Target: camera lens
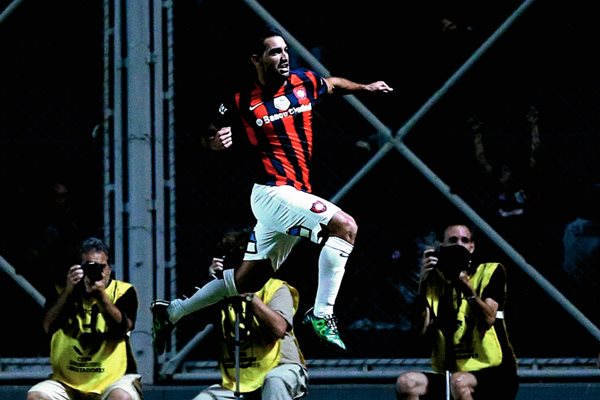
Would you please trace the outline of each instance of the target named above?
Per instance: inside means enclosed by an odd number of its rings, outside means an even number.
[[[81,265],[85,276],[89,277],[89,280],[94,282],[102,279],[102,272],[104,268],[105,264],[98,263],[94,262],[86,262]]]

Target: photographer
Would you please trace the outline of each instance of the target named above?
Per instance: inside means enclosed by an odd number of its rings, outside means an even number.
[[[142,400],[141,377],[136,372],[137,366],[130,347],[129,334],[134,328],[138,306],[138,300],[135,288],[131,284],[113,279],[108,246],[99,239],[92,237],[83,241],[81,247],[81,264],[70,266],[63,287],[57,287],[54,295],[47,298],[45,314],[42,321],[45,332],[52,335],[50,355],[52,374],[49,378],[31,387],[27,394],[27,400],[101,400]]]
[[[504,319],[506,292],[506,270],[502,264],[494,262],[477,263],[474,258],[475,244],[472,231],[467,225],[459,224],[445,227],[439,246],[433,245],[425,249],[421,261],[420,305],[419,314],[421,318],[421,333],[430,335],[433,341],[432,362],[433,372],[410,371],[401,374],[396,381],[397,399],[442,399],[446,390],[446,372],[450,373],[449,387],[452,398],[464,400],[496,398],[506,400],[515,399],[518,389],[517,361],[507,335]]]
[[[307,394],[308,376],[305,361],[294,332],[293,320],[299,304],[299,292],[286,282],[272,277],[259,291],[226,298],[216,304],[213,310],[213,324],[218,327],[219,366],[221,373],[221,382],[204,388],[193,400],[224,400],[240,398],[247,400],[291,400],[303,397]],[[231,268],[238,268],[243,258],[252,230],[247,229],[232,229],[226,232],[218,245],[219,256],[213,258],[207,273],[214,279],[220,279],[224,271]],[[168,302],[155,303],[152,309],[154,314],[161,313],[164,319]],[[236,321],[238,317],[239,343],[235,341]],[[239,358],[236,364],[236,344]]]

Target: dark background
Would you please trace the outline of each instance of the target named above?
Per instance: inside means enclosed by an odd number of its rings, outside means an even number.
[[[588,2],[576,1],[567,3],[534,2],[466,74],[459,79],[406,136],[405,143],[484,218],[544,276],[567,293],[568,281],[561,269],[563,228],[576,214],[578,194],[590,183],[598,182],[599,92],[594,15]],[[31,257],[30,249],[48,234],[48,186],[59,179],[68,185],[72,208],[67,218],[76,221],[80,235],[102,234],[102,144],[96,127],[102,123],[102,2],[63,0],[52,2],[23,2],[0,26],[1,76],[0,116],[1,254],[31,281],[42,286],[57,266],[53,256],[42,251]],[[376,0],[354,6],[342,1],[287,3],[267,1],[260,3],[323,63],[332,74],[363,82],[383,79],[396,90],[387,96],[362,96],[358,98],[395,133],[513,11],[521,2],[420,2],[416,5]],[[218,155],[201,152],[196,141],[222,91],[236,86],[248,76],[248,61],[241,50],[260,21],[241,1],[174,1],[177,204],[177,267],[180,295],[187,294],[204,278],[218,238],[229,227],[252,225],[243,159],[233,152]],[[435,228],[438,221],[462,215],[395,150],[391,150],[337,203],[356,218],[360,232],[335,309],[352,357],[409,357],[426,355],[426,346],[410,333],[405,320],[416,262],[417,240]],[[589,334],[545,293],[490,240],[480,232],[478,249],[505,263],[509,272],[508,327],[518,357],[596,356],[597,344]],[[523,218],[505,219],[497,217],[494,187],[475,163],[467,119],[476,112],[490,129],[492,139],[517,154],[529,129],[524,118],[531,104],[540,109],[541,154],[534,195]],[[333,196],[376,152],[375,130],[342,99],[329,99],[318,109],[313,174],[314,192],[326,198]],[[18,328],[0,350],[2,356],[46,354],[47,344],[36,321],[39,309],[3,276],[2,298],[6,304],[20,304],[9,316]],[[301,314],[311,305],[316,285],[317,247],[304,242],[296,248],[279,274],[301,290]],[[333,356],[300,327],[296,330],[307,358]],[[185,342],[202,323],[200,314],[180,324],[177,331]],[[454,32],[442,32],[441,18],[452,18],[458,26]],[[552,346],[531,332],[552,334]],[[22,341],[22,331],[32,332],[33,340]],[[368,141],[372,149],[357,146],[357,141]],[[202,348],[194,356],[204,357]]]

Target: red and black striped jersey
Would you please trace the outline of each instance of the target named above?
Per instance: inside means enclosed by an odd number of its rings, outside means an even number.
[[[306,69],[291,70],[289,78],[280,87],[268,92],[257,82],[247,90],[235,93],[233,102],[222,104],[219,112],[225,120],[232,120],[226,115],[235,109],[238,113],[249,143],[258,150],[262,167],[262,176],[255,182],[272,186],[289,185],[306,192],[311,192],[310,174],[313,140],[313,107],[321,96],[327,94],[327,86],[323,78],[314,72]]]

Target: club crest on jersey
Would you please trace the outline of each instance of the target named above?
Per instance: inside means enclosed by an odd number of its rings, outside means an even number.
[[[283,111],[287,110],[290,106],[290,102],[286,96],[279,96],[274,99],[274,106],[279,110]]]
[[[312,204],[312,206],[310,210],[315,213],[322,213],[326,211],[327,210],[327,206],[323,203],[320,201],[316,201],[316,202]]]
[[[293,92],[297,99],[302,99],[306,98],[306,89],[303,87],[297,87],[293,89]]]
[[[219,107],[218,112],[222,115],[223,115],[227,112],[227,108],[225,107],[223,103],[221,103],[221,105]]]

